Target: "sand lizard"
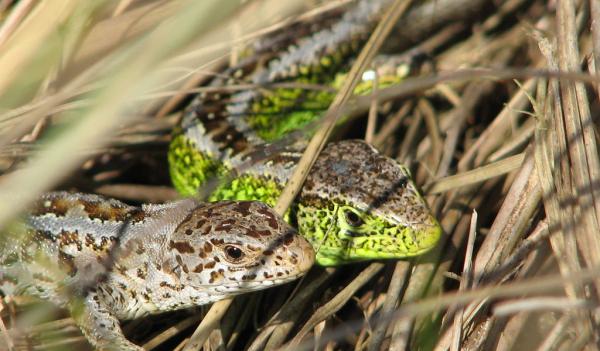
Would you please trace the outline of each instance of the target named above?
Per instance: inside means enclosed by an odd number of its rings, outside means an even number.
[[[276,88],[269,91],[268,84],[282,82],[329,84],[344,78],[339,72],[347,70],[353,56],[367,38],[377,19],[390,0],[360,1],[338,21],[327,18],[306,28],[286,29],[287,33],[301,33],[308,30],[308,35],[299,40],[278,33],[258,43],[252,56],[213,80],[212,87],[225,86],[240,80],[267,86],[235,93],[220,92],[200,95],[186,110],[181,127],[170,144],[169,157],[171,177],[176,188],[184,195],[194,194],[210,177],[226,173],[252,161],[252,155],[270,142],[283,138],[291,131],[302,129],[320,116],[319,112],[327,108],[334,94],[330,91],[295,88]],[[288,218],[313,245],[317,252],[317,263],[328,266],[363,260],[385,258],[404,258],[422,254],[436,245],[441,234],[441,228],[417,190],[407,169],[393,160],[379,154],[374,148],[360,141],[345,141],[330,144],[318,158]],[[234,181],[221,187],[212,194],[211,200],[228,199],[257,199],[273,205],[290,176],[301,153],[303,141],[265,161],[258,161],[252,168],[242,170]],[[365,80],[355,92],[367,91],[372,82]],[[380,84],[391,84],[398,80],[394,77],[381,77]],[[265,56],[266,64],[258,67],[256,56]]]
[[[0,290],[5,294],[25,294],[37,296],[69,309],[88,340],[99,349],[143,350],[124,338],[118,319],[128,319],[205,304],[238,294],[261,289],[291,281],[306,272],[314,262],[314,253],[310,244],[266,205],[250,201],[226,201],[214,203],[201,203],[190,199],[159,205],[131,206],[95,195],[54,192],[42,196],[23,219],[0,237]]]

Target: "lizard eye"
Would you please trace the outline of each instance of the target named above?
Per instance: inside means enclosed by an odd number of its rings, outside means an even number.
[[[347,222],[350,226],[355,227],[359,227],[364,223],[361,217],[355,212],[350,210],[346,210],[344,213]]]
[[[234,263],[240,261],[245,255],[243,251],[239,248],[235,246],[231,245],[229,245],[224,248],[225,255],[227,260]]]

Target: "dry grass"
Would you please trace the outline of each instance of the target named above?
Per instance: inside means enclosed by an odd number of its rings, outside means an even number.
[[[249,349],[286,349],[423,350],[594,350],[600,337],[598,309],[600,275],[600,167],[597,148],[598,79],[594,76],[600,55],[599,1],[556,1],[529,0],[489,1],[432,0],[415,2],[389,35],[379,30],[372,38],[390,52],[422,52],[430,59],[402,86],[380,89],[372,97],[350,97],[352,79],[348,80],[306,153],[298,174],[305,173],[327,138],[340,112],[356,114],[347,133],[352,137],[368,137],[381,151],[408,164],[446,233],[437,250],[412,261],[363,263],[332,269],[314,268],[302,281],[218,304],[198,328],[202,316],[196,309],[128,322],[124,328],[129,338],[150,349]],[[0,226],[7,222],[41,192],[57,188],[100,193],[132,201],[165,201],[176,197],[167,177],[166,152],[171,130],[176,126],[182,99],[237,56],[239,48],[266,32],[284,29],[295,19],[304,21],[330,9],[345,6],[347,1],[328,2],[324,7],[313,1],[185,1],[181,0],[61,1],[22,2],[0,1],[0,141]],[[8,298],[1,311],[10,343],[0,337],[0,349],[65,349],[90,348],[66,313],[30,298]],[[369,45],[349,76],[357,77],[378,48]],[[281,202],[278,208],[282,212],[303,180],[301,175]],[[464,3],[481,7],[472,16]],[[381,28],[394,16],[403,12],[390,11]],[[464,8],[453,12],[450,7],[462,3]],[[410,3],[396,0],[397,9]]]

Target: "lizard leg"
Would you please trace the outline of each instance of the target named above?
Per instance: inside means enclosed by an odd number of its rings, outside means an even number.
[[[144,351],[144,349],[127,340],[123,333],[118,320],[106,307],[102,302],[96,292],[90,292],[82,302],[78,303],[73,303],[71,307],[71,311],[74,318],[84,334],[90,343],[100,350]]]

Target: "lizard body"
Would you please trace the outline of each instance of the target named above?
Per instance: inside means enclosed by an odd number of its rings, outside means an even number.
[[[360,141],[344,141],[329,144],[317,160],[294,206],[286,216],[315,247],[317,263],[328,266],[379,258],[404,258],[419,255],[435,246],[441,234],[441,228],[417,190],[407,169],[393,160],[381,155],[372,147]],[[186,110],[180,130],[175,135],[168,152],[171,177],[176,188],[184,195],[192,195],[212,177],[227,174],[230,170],[237,173],[236,179],[213,192],[210,200],[232,199],[259,200],[273,206],[297,164],[306,140],[302,140],[263,160],[254,158],[273,141],[283,138],[292,131],[301,130],[320,117],[319,112],[327,108],[334,96],[332,92],[287,88],[269,90],[267,86],[231,94],[217,93],[200,95]],[[391,1],[387,0],[360,1],[345,13],[340,21],[325,21],[326,27],[318,25],[315,31],[294,43],[284,40],[272,41],[256,50],[260,53],[269,49],[276,51],[262,67],[243,63],[237,68],[231,68],[224,75],[240,79],[246,74],[246,80],[258,85],[283,82],[331,84],[341,78],[339,72],[348,69],[353,56],[367,38],[378,17]],[[210,85],[219,86],[232,82],[217,77]],[[366,81],[355,93],[364,92],[371,82]],[[390,84],[399,80],[381,80]]]
[[[24,218],[4,235],[0,244],[0,289],[5,294],[26,294],[40,297],[71,310],[78,324],[90,342],[97,347],[124,350],[141,350],[123,336],[118,321],[205,304],[238,294],[261,289],[291,281],[306,272],[314,262],[314,253],[310,245],[266,205],[249,201],[202,203],[188,199],[162,205],[145,205],[140,208],[94,195],[55,192],[44,195]]]

